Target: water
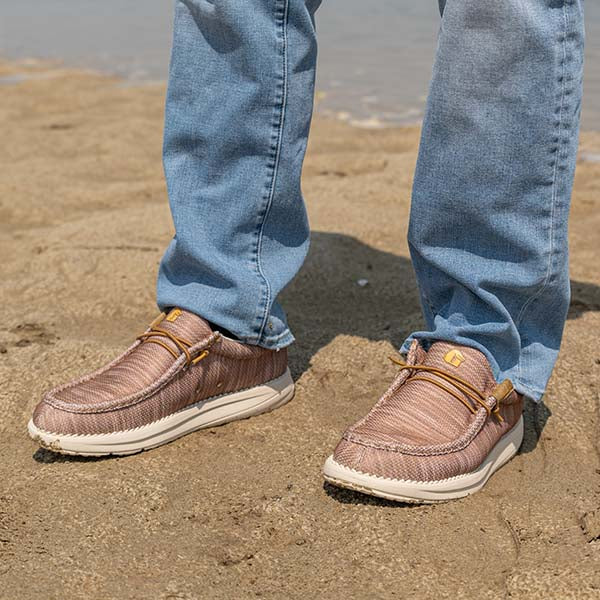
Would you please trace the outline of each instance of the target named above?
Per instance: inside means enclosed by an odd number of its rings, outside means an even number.
[[[363,0],[325,0],[317,15],[320,49],[317,89],[322,92],[318,110],[324,114],[333,114],[359,125],[373,126],[379,122],[406,123],[420,120],[430,74],[439,19],[436,0],[380,0],[368,3]],[[0,55],[7,57],[32,57],[58,59],[69,65],[91,67],[119,74],[133,81],[166,79],[171,34],[172,2],[165,0],[146,0],[142,3],[119,0],[0,0]],[[584,129],[600,129],[600,0],[586,0],[587,31],[586,72],[583,124]]]

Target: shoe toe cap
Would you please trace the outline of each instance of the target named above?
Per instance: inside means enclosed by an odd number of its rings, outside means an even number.
[[[334,452],[332,457],[335,462],[345,467],[361,473],[380,478],[407,481],[433,481],[455,473],[449,473],[444,457],[436,456],[420,456],[363,444],[343,438],[339,443]]]
[[[335,462],[345,467],[356,470],[360,470],[360,467],[364,453],[366,449],[364,446],[344,439],[342,439],[335,448],[332,457]]]
[[[64,435],[76,435],[81,431],[80,419],[83,415],[68,412],[60,409],[49,403],[44,398],[35,408],[32,415],[31,421],[36,429],[48,433]]]

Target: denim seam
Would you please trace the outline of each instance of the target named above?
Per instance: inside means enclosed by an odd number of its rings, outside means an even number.
[[[291,333],[289,328],[286,327],[284,331],[283,331],[279,334],[271,336],[266,336],[268,337],[264,338],[272,341],[276,341],[282,338],[287,336]]]
[[[283,337],[278,335],[274,340],[268,337],[264,338],[262,343],[262,347],[275,351],[278,351],[289,346],[294,343],[295,339],[293,335],[289,329],[287,329]]]
[[[560,78],[561,86],[559,110],[559,117],[557,127],[557,137],[556,158],[553,167],[551,207],[550,218],[550,243],[548,264],[545,276],[540,288],[525,303],[521,309],[515,321],[515,326],[518,331],[527,310],[544,292],[547,288],[552,274],[552,267],[554,260],[555,213],[557,196],[557,188],[558,166],[561,157],[560,154],[562,142],[561,137],[563,126],[563,113],[565,106],[565,99],[567,52],[567,45],[568,27],[569,23],[567,9],[567,1],[563,5],[563,20],[564,28],[562,36],[562,54],[563,56],[561,74]],[[521,380],[522,366],[520,360],[517,367],[517,378]]]
[[[545,392],[545,390],[539,388],[535,385],[526,381],[526,379],[518,378],[512,383],[516,386],[525,388],[542,396]]]
[[[519,393],[536,403],[541,402],[546,391],[540,389],[535,386],[528,384],[521,379],[515,378],[512,382],[514,387],[517,391]]]
[[[294,342],[294,338],[289,328],[286,328],[283,332],[275,336],[266,336],[261,339],[261,345],[262,347],[274,350],[278,350]],[[250,345],[256,345],[256,337],[243,336],[238,339],[243,343]]]
[[[281,152],[287,100],[288,84],[287,45],[287,26],[289,6],[289,0],[282,0],[281,23],[282,61],[281,94],[277,99],[278,107],[278,119],[274,126],[272,136],[275,140],[271,150],[270,176],[267,188],[266,204],[257,235],[256,256],[256,267],[259,275],[263,282],[266,292],[262,301],[262,313],[259,317],[260,323],[255,341],[259,343],[263,337],[269,314],[272,292],[270,283],[264,272],[261,257],[265,227],[274,198]]]
[[[427,319],[425,313],[426,308],[430,311],[432,318],[432,327],[433,325],[433,320],[439,312],[434,305],[429,295],[424,291],[424,287],[417,280],[418,290],[422,303],[422,311],[426,321]],[[423,253],[418,250],[409,238],[408,243],[410,252],[418,254],[425,260],[427,260]],[[428,285],[429,289],[433,289],[433,279],[430,275],[431,271],[428,267],[427,271],[427,275],[430,285]]]

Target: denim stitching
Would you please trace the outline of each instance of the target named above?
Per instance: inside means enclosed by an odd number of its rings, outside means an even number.
[[[262,347],[274,350],[279,350],[295,341],[289,328],[285,328],[283,332],[275,336],[271,336],[263,337],[260,344]],[[255,345],[257,340],[256,336],[245,336],[239,337],[239,341],[246,344]],[[283,343],[286,346],[278,346]]]
[[[555,214],[557,194],[557,180],[558,164],[560,160],[561,141],[561,135],[563,128],[563,111],[565,107],[566,70],[567,60],[567,41],[569,21],[567,10],[567,1],[563,5],[563,19],[564,27],[562,39],[562,45],[563,55],[561,75],[561,92],[559,110],[556,157],[553,168],[551,209],[550,218],[550,242],[548,266],[545,277],[538,291],[527,300],[521,309],[515,321],[515,326],[518,330],[526,311],[543,293],[547,289],[552,273],[552,266],[554,259]],[[521,379],[522,369],[521,361],[519,361],[517,369],[517,378]]]
[[[287,44],[287,28],[289,5],[289,0],[282,0],[281,23],[282,61],[281,96],[277,98],[279,118],[274,125],[273,133],[275,137],[270,166],[270,180],[267,191],[266,205],[258,231],[256,251],[256,265],[259,276],[262,278],[266,292],[262,298],[263,305],[259,328],[256,341],[260,341],[264,334],[264,330],[268,319],[272,293],[271,286],[263,271],[261,258],[262,246],[265,225],[274,199],[276,183],[280,160],[288,89]]]
[[[285,328],[285,330],[280,333],[280,334],[272,336],[265,337],[263,341],[271,343],[276,343],[282,339],[287,337],[291,335],[289,328]]]

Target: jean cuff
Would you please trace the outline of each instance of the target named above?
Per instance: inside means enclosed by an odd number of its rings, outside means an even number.
[[[284,331],[278,334],[268,336],[264,335],[257,341],[255,337],[251,338],[240,338],[241,342],[253,345],[255,345],[272,350],[279,350],[289,346],[295,341],[295,338],[287,327]]]

